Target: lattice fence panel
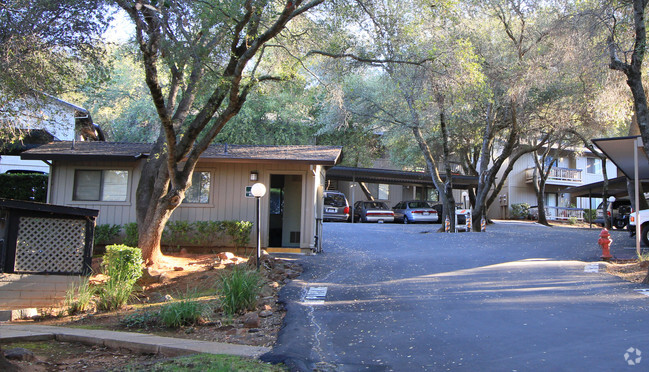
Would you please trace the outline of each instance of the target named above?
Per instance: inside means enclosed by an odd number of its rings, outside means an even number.
[[[14,271],[19,272],[79,273],[83,270],[84,259],[85,235],[86,221],[77,219],[66,219],[31,217],[20,217]]]

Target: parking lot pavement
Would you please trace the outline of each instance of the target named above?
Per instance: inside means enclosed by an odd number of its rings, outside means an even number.
[[[325,223],[324,254],[301,259],[306,271],[281,292],[288,312],[278,343],[263,359],[284,362],[298,370],[311,370],[315,367],[328,370],[617,370],[627,367],[630,361],[649,365],[649,359],[642,361],[636,350],[649,350],[649,341],[646,337],[646,311],[649,298],[635,290],[643,288],[603,273],[598,262],[601,251],[597,244],[599,229],[549,228],[532,224],[498,224],[489,226],[486,233],[433,233],[440,225],[356,224]],[[613,231],[614,253],[632,251],[634,241],[621,231]]]

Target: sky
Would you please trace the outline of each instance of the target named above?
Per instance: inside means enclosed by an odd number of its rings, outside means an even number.
[[[103,36],[106,41],[118,44],[122,44],[126,43],[133,33],[134,27],[125,11],[119,8],[114,15],[114,18],[109,27]]]

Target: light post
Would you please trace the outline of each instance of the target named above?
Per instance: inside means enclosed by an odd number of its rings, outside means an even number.
[[[260,198],[266,194],[266,188],[264,184],[260,183],[256,183],[252,186],[251,191],[252,195],[256,198],[256,233],[257,239],[256,246],[257,250],[256,257],[256,265],[258,271],[260,267],[261,243],[260,220],[261,220],[260,203]]]

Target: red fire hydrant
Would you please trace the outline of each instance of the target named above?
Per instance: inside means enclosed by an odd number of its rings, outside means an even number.
[[[610,244],[612,243],[612,239],[610,239],[610,234],[606,228],[603,228],[600,233],[598,243],[602,248],[602,254],[601,259],[606,261],[611,259],[613,257],[610,253]]]

